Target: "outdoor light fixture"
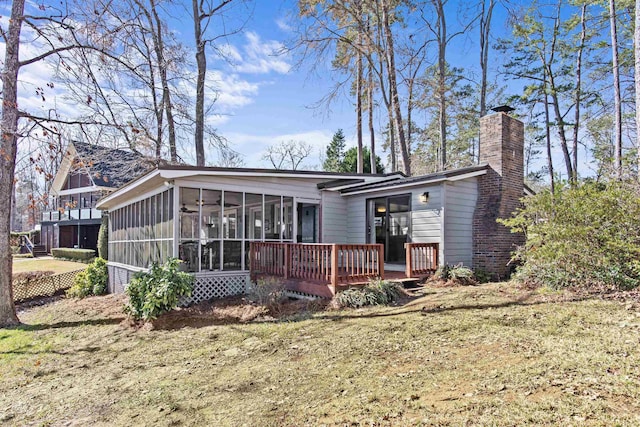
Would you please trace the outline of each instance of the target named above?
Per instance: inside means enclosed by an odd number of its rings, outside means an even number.
[[[427,203],[429,199],[429,192],[423,192],[419,197],[421,203]]]

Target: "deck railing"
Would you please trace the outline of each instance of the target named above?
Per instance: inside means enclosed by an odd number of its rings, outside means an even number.
[[[334,291],[338,284],[384,277],[384,250],[382,244],[316,244],[265,242],[251,242],[250,251],[250,271],[252,280],[255,280],[257,275],[267,275],[279,277],[286,279],[298,279],[324,282],[333,285]]]
[[[438,267],[438,261],[439,245],[436,243],[405,243],[406,257],[406,269],[405,273],[407,277],[414,277],[417,275],[423,275],[432,273],[436,271]]]

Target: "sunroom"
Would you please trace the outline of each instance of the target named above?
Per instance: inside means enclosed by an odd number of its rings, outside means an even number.
[[[180,167],[164,167],[152,171],[101,200],[97,207],[109,211],[109,274],[110,292],[121,292],[133,273],[145,269],[153,262],[162,262],[171,257],[180,258],[183,270],[194,274],[197,280],[192,301],[243,293],[248,285],[252,265],[257,274],[277,273],[285,265],[298,271],[300,281],[307,282],[294,290],[318,294],[317,282],[337,280],[338,269],[344,270],[342,263],[334,265],[335,277],[331,277],[332,257],[349,258],[350,267],[359,269],[352,276],[372,277],[383,275],[384,261],[380,262],[378,245],[352,247],[332,234],[334,229],[327,221],[335,221],[335,215],[329,215],[332,203],[341,198],[337,190],[351,185],[396,180],[400,174],[368,176],[319,172],[287,172],[260,170]],[[319,294],[330,297],[331,292],[324,283]],[[285,274],[287,279],[293,279],[296,274]],[[323,208],[327,214],[323,220]]]

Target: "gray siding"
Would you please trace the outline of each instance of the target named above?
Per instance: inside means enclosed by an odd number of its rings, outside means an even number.
[[[322,223],[320,229],[321,231],[320,242],[325,243],[347,243],[347,201],[338,192],[332,191],[322,191],[321,214],[321,219]]]
[[[476,205],[477,197],[477,178],[472,178],[454,182],[449,182],[445,184],[445,210],[444,223],[445,228],[444,239],[445,243],[444,248],[444,262],[450,265],[461,264],[473,268],[473,216]]]
[[[347,233],[348,243],[355,244],[366,242],[366,199],[411,193],[411,207],[412,211],[410,237],[411,241],[422,243],[439,243],[441,234],[441,209],[442,205],[440,184],[436,185],[416,187],[411,189],[403,189],[347,196]],[[425,192],[429,192],[429,201],[425,204],[419,201],[419,196]]]

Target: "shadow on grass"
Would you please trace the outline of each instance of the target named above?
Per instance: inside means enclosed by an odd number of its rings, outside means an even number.
[[[18,330],[33,331],[76,327],[83,326],[93,326],[112,325],[121,323],[126,317],[114,317],[112,318],[95,319],[74,321],[65,321],[52,323],[22,324],[10,329]]]

